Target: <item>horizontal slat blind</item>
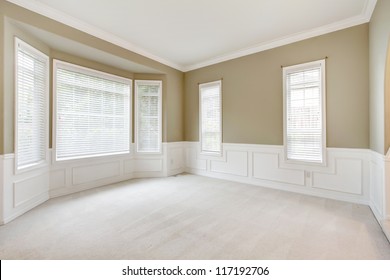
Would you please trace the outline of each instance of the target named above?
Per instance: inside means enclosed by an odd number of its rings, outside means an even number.
[[[130,99],[131,81],[118,77],[58,61],[56,61],[56,78],[55,82],[56,88],[56,159],[60,160],[101,155],[105,155],[130,152]]]
[[[315,162],[323,162],[323,127],[322,96],[323,92],[322,83],[322,71],[321,64],[311,65],[307,67],[299,70],[292,69],[290,72],[288,69],[285,76],[286,82],[286,145],[287,159]]]
[[[221,81],[218,81],[199,85],[200,93],[200,125],[201,151],[207,153],[221,153],[222,149],[222,110],[221,105]]]
[[[161,152],[161,113],[161,81],[142,81],[138,80],[136,83],[136,108],[137,112],[136,127],[136,140],[137,152],[152,153],[157,153]]]
[[[38,164],[45,161],[47,145],[46,137],[47,133],[47,107],[48,85],[48,57],[37,50],[16,38],[16,87],[17,109],[16,123],[17,123],[16,155],[17,169],[21,169]]]

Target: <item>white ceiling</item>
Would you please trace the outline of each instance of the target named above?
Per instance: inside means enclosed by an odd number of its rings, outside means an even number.
[[[369,21],[377,0],[65,0],[7,0],[14,3],[106,40],[180,70],[186,71],[304,39],[364,23]]]
[[[57,50],[87,59],[94,61],[120,69],[126,70],[135,73],[140,73],[161,74],[163,73],[157,70],[128,60],[100,50],[63,37],[23,23],[13,20],[9,20],[10,23],[22,30],[33,35],[51,48]]]

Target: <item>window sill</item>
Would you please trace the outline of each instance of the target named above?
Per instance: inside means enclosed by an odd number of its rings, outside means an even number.
[[[26,165],[21,168],[19,168],[15,165],[15,170],[14,174],[17,175],[36,171],[40,169],[47,168],[49,165],[47,160],[45,160],[37,163]],[[15,159],[15,163],[16,163],[16,157]]]
[[[97,161],[101,161],[114,160],[120,158],[126,157],[127,158],[131,157],[132,155],[131,151],[122,152],[106,154],[101,154],[84,156],[72,157],[65,158],[61,159],[57,159],[55,151],[53,153],[53,165],[61,165],[79,163],[88,162],[92,160]]]

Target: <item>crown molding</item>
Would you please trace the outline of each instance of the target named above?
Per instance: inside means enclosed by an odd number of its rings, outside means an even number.
[[[36,1],[22,0],[5,0],[14,4],[39,14],[71,27],[108,42],[121,47],[138,54],[178,70],[183,71],[183,67],[180,65],[150,53],[135,45],[121,38],[87,23],[69,15],[58,10],[52,8],[42,3]]]
[[[50,7],[37,1],[21,0],[5,0],[69,26],[101,39],[158,62],[183,72],[187,72],[237,58],[274,48],[311,38],[340,30],[361,24],[369,22],[378,0],[368,0],[360,15],[324,26],[287,36],[274,39],[270,41],[261,43],[250,47],[234,51],[214,58],[190,65],[181,65],[152,54],[133,44],[119,37],[95,27],[82,21]]]
[[[318,36],[333,32],[369,22],[376,5],[377,0],[367,0],[366,4],[360,15],[314,29],[308,30],[272,40],[267,42],[264,42],[254,46],[236,51],[198,63],[190,65],[184,67],[184,72],[190,71],[209,66],[226,61],[256,53],[285,45],[300,41]]]
[[[375,9],[377,2],[377,0],[367,0],[365,7],[362,13],[362,15],[367,21],[368,22],[370,21],[373,13]]]

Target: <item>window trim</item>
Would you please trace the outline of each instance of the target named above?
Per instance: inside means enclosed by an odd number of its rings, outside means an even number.
[[[135,138],[135,153],[145,155],[157,155],[162,154],[162,80],[135,80],[135,99],[134,103],[135,103],[134,109],[135,113],[135,119],[134,117],[135,123],[135,132],[134,130]],[[138,135],[138,122],[139,118],[138,113],[138,96],[139,94],[138,89],[138,85],[159,85],[158,100],[159,133],[159,147],[158,151],[139,151],[139,147],[138,146],[139,142]]]
[[[285,163],[302,164],[307,164],[317,166],[327,166],[326,141],[326,77],[326,59],[322,59],[318,60],[300,64],[284,67],[283,68],[283,141],[284,151],[283,155]],[[314,161],[294,159],[289,159],[287,155],[287,79],[287,75],[291,73],[297,72],[320,66],[321,72],[321,96],[320,103],[321,101],[322,133],[322,138],[321,136],[322,145],[321,149],[322,155],[322,161]]]
[[[18,174],[41,168],[48,165],[49,143],[49,100],[50,78],[50,61],[49,56],[34,47],[21,39],[15,36],[14,39],[14,107],[14,159],[14,173]],[[20,167],[18,165],[18,153],[19,149],[18,144],[18,132],[19,128],[18,119],[19,110],[18,93],[18,56],[19,44],[23,48],[40,57],[44,62],[46,66],[45,72],[45,76],[46,82],[44,92],[44,131],[44,137],[45,141],[44,148],[44,159],[37,162]]]
[[[222,157],[223,153],[223,116],[222,109],[223,111],[222,100],[222,79],[218,80],[216,80],[211,82],[201,83],[200,82],[198,86],[199,94],[198,96],[199,100],[199,127],[198,125],[199,131],[199,140],[200,144],[199,151],[200,154],[206,156],[218,157]],[[202,136],[202,87],[207,87],[213,85],[219,85],[219,90],[220,108],[221,106],[220,115],[220,121],[219,125],[220,131],[220,140],[221,138],[220,144],[219,142],[220,151],[204,151],[202,148],[203,137]]]
[[[75,64],[56,59],[53,59],[53,107],[52,116],[53,120],[52,125],[52,147],[53,145],[52,159],[53,163],[73,162],[74,161],[87,160],[93,158],[99,159],[102,158],[107,158],[115,156],[119,156],[130,155],[132,154],[132,79],[119,76],[105,72]],[[57,89],[57,71],[58,65],[62,65],[66,69],[72,71],[76,71],[88,75],[94,75],[100,78],[105,79],[109,78],[116,81],[128,84],[130,86],[129,97],[129,151],[98,154],[78,156],[69,157],[62,159],[57,159]]]

